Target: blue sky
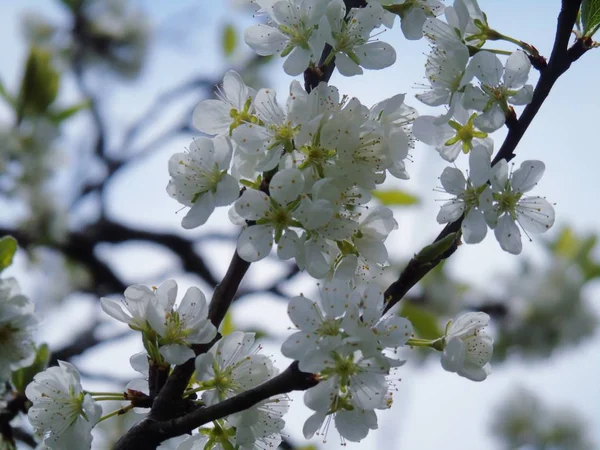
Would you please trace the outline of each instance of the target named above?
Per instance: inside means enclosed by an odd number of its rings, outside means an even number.
[[[434,357],[424,368],[409,364],[397,374],[400,379],[393,409],[380,414],[380,430],[353,448],[430,449],[478,450],[495,448],[487,427],[495,406],[520,384],[540,393],[551,406],[570,406],[587,420],[600,445],[600,390],[596,389],[600,374],[600,337],[599,333],[577,348],[559,352],[551,359],[533,363],[512,359],[495,370],[485,383],[473,383],[443,371]],[[590,52],[561,78],[518,148],[517,164],[526,159],[543,159],[547,171],[536,191],[556,204],[557,228],[570,223],[578,231],[600,231],[600,212],[598,207],[600,148],[597,137],[600,102],[594,82],[600,69],[600,52]],[[103,106],[116,130],[139,115],[157,94],[199,72],[214,76],[229,68],[217,51],[219,31],[224,23],[235,22],[240,28],[253,22],[249,14],[231,9],[226,2],[209,2],[205,0],[164,2],[138,1],[149,12],[156,35],[147,67],[138,81],[122,85],[103,84],[105,102]],[[150,228],[181,232],[179,206],[164,193],[168,178],[166,162],[171,154],[189,145],[188,138],[175,140],[134,168],[121,173],[110,186],[111,216],[130,223],[144,222]],[[420,90],[414,86],[424,82],[423,73],[427,42],[406,42],[395,28],[379,37],[393,44],[398,54],[397,64],[384,71],[369,71],[361,78],[345,78],[335,73],[331,81],[342,91],[369,105],[400,92],[407,92],[407,102],[428,113],[412,96]],[[418,145],[412,154],[414,162],[407,168],[412,178],[398,186],[421,195],[424,207],[398,216],[399,228],[390,238],[389,247],[397,258],[409,256],[433,238],[441,228],[435,223],[439,194],[432,191],[445,164],[432,149]],[[550,53],[560,1],[480,1],[491,25],[504,33],[534,44],[544,56]],[[8,86],[15,86],[26,53],[17,18],[23,10],[35,10],[61,21],[63,17],[55,2],[42,0],[0,2],[0,32],[3,61],[0,77]],[[452,272],[456,277],[474,282],[482,288],[499,282],[491,276],[516,270],[517,258],[502,252],[491,235],[479,246],[465,246],[453,257]],[[153,248],[104,249],[107,258],[111,258],[128,282],[159,283],[150,279],[173,263],[167,255]],[[274,330],[283,336],[289,323],[285,315],[285,305],[267,297],[242,303],[234,315],[240,325],[260,323],[266,313],[273,318]],[[91,370],[106,370],[107,358],[122,360],[122,373],[131,375],[127,359],[137,345],[131,340],[117,348],[109,346],[80,361]],[[302,420],[309,414],[301,405],[301,396],[295,395],[287,433],[299,439]],[[284,94],[291,80],[276,63],[271,66],[270,87]],[[166,110],[157,123],[157,129],[177,119],[183,105],[193,106],[184,99],[175,110]],[[227,222],[226,211],[219,211],[203,230],[222,230]],[[60,337],[55,328],[57,317],[49,317],[42,332],[47,338],[58,342]],[[539,261],[543,257],[538,245],[524,242],[524,255]],[[598,283],[585,292],[600,314]],[[266,261],[254,265],[249,276],[258,277],[273,265]],[[81,133],[73,132],[66,137],[70,144],[83,142]],[[227,257],[214,261],[220,272],[224,271],[228,261]],[[184,288],[198,281],[190,277],[177,279]],[[326,447],[340,445],[333,431]],[[266,345],[270,353],[278,355],[277,348]],[[287,361],[279,355],[278,361],[282,367]],[[67,79],[67,98],[72,87]]]

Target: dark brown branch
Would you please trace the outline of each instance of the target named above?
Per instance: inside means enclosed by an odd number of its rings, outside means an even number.
[[[582,0],[563,0],[558,22],[554,45],[547,67],[542,71],[531,100],[517,121],[511,121],[506,138],[500,149],[493,160],[492,165],[496,164],[501,160],[510,161],[515,155],[515,150],[524,134],[541,107],[558,78],[570,67],[571,63],[577,59],[583,54],[582,45],[576,42],[572,48],[568,50],[568,43]],[[413,258],[396,281],[389,286],[385,293],[387,311],[403,298],[406,293],[432,269],[443,260],[451,256],[458,247],[461,236],[457,236],[457,240],[451,248],[438,258],[426,263],[420,262]],[[434,242],[438,242],[450,234],[460,230],[463,218],[447,225],[437,237]]]
[[[302,372],[298,369],[297,363],[293,362],[284,372],[270,380],[256,387],[210,407],[199,408],[184,416],[175,419],[159,422],[149,418],[134,428],[135,432],[129,432],[123,436],[115,446],[115,450],[135,449],[140,450],[155,450],[161,442],[169,438],[185,434],[207,423],[249,408],[261,401],[274,396],[297,390],[305,390],[315,386],[317,382],[313,375]]]

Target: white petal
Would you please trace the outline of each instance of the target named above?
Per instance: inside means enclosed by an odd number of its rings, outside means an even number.
[[[483,111],[487,104],[489,99],[487,95],[478,87],[477,87],[470,84],[466,86],[462,101],[464,108],[469,109],[473,109],[479,111]]]
[[[527,81],[529,72],[532,66],[530,61],[525,52],[521,50],[517,50],[510,55],[506,62],[505,71],[503,79],[505,87],[508,89],[516,89],[524,86]]]
[[[442,173],[440,177],[440,181],[445,191],[451,194],[456,195],[461,195],[465,190],[466,180],[461,170],[453,167],[446,167]]]
[[[482,146],[477,146],[470,151],[469,158],[469,166],[470,170],[469,175],[469,179],[474,187],[478,187],[489,181],[491,174],[491,159],[490,154],[486,148]]]
[[[240,188],[237,180],[233,176],[226,174],[217,185],[217,190],[214,197],[215,206],[227,206],[231,204],[238,199],[239,195]]]
[[[288,315],[296,327],[305,331],[314,331],[320,326],[323,320],[320,310],[316,303],[302,296],[298,296],[291,299],[288,305]]]
[[[302,192],[304,187],[304,178],[300,170],[291,168],[293,169],[285,169],[278,172],[272,177],[269,187],[270,196],[281,205],[285,205],[297,199]]]
[[[433,116],[420,116],[415,119],[412,129],[413,134],[416,138],[425,143],[432,146],[442,145],[454,135],[453,129],[448,125],[446,124],[441,125],[437,124],[437,118]]]
[[[312,54],[310,50],[307,50],[300,47],[296,47],[289,55],[283,64],[283,68],[286,74],[291,76],[295,76],[303,73],[305,69],[309,66],[311,59]]]
[[[337,413],[335,419],[335,424],[337,429],[341,436],[352,442],[357,442],[366,437],[370,429],[377,429],[377,418],[375,412],[372,410],[365,410],[355,409],[351,411],[342,410]]]
[[[401,28],[404,35],[406,39],[411,40],[420,40],[423,36],[423,26],[427,18],[424,11],[420,7],[414,6],[402,17],[401,22]]]
[[[487,225],[482,212],[476,209],[472,209],[466,216],[462,224],[462,232],[464,241],[469,244],[473,244],[481,242],[485,237],[487,233]]]
[[[362,74],[363,72],[362,68],[343,53],[337,53],[335,60],[336,66],[340,74],[347,76],[352,76]]]
[[[382,69],[391,66],[396,60],[396,52],[389,44],[379,41],[371,42],[362,45],[355,48],[356,55],[358,56],[361,66],[367,69],[375,69],[373,70]]]
[[[463,367],[466,355],[466,346],[460,338],[456,337],[451,337],[446,344],[441,359],[442,367],[447,371],[452,372],[456,372]]]
[[[228,133],[232,120],[230,116],[230,108],[227,104],[220,100],[213,99],[209,99],[201,102],[193,109],[192,122],[195,128],[204,133],[212,135]]]
[[[186,346],[177,344],[171,344],[160,347],[160,353],[165,359],[168,363],[177,365],[185,363],[188,360],[195,357],[194,351],[190,348]]]
[[[325,413],[317,412],[308,418],[303,426],[303,434],[306,439],[311,439],[319,429],[323,423],[326,417]]]
[[[535,187],[545,171],[545,165],[542,161],[532,160],[524,161],[518,169],[514,171],[511,177],[511,185],[515,191],[523,193],[530,191],[534,187]]]
[[[436,218],[437,222],[441,224],[454,222],[459,219],[462,215],[465,209],[465,205],[464,201],[460,200],[451,200],[443,205],[440,210]]]
[[[247,28],[244,34],[245,42],[258,54],[262,56],[266,56],[279,53],[284,49],[288,41],[288,37],[275,28],[262,24],[258,24]]]
[[[244,229],[238,239],[237,250],[241,258],[249,262],[256,262],[266,257],[269,253],[271,249],[273,241],[273,229],[267,225],[254,225]]]
[[[269,210],[269,200],[267,195],[263,192],[252,189],[247,189],[235,203],[234,206],[236,211],[239,215],[247,220],[257,220],[265,216]]]
[[[494,230],[495,235],[502,249],[512,254],[520,254],[522,250],[521,234],[519,228],[508,214],[505,214],[499,218],[498,222]]]
[[[124,313],[121,302],[109,298],[103,297],[101,300],[101,307],[104,312],[115,319],[121,322],[126,323],[130,323],[131,317]]]
[[[541,197],[526,197],[521,199],[516,207],[517,219],[519,223],[526,231],[534,233],[543,233],[553,226],[555,219],[555,213],[551,204]]]
[[[494,54],[487,51],[481,51],[474,55],[469,64],[470,69],[479,80],[483,83],[490,86],[499,86],[504,70],[501,60]]]
[[[262,89],[257,92],[254,104],[258,117],[268,125],[277,124],[282,124],[285,120],[285,114],[282,109],[278,104],[275,91],[270,89]]]
[[[206,222],[215,209],[215,198],[213,193],[209,191],[199,196],[193,204],[191,208],[182,220],[181,224],[184,229],[192,229],[200,226],[206,223]],[[236,182],[236,188],[237,186],[237,180]]]
[[[212,165],[216,164],[221,170],[227,170],[230,166],[233,149],[231,141],[228,136],[218,136],[212,139],[213,149],[213,154],[211,155],[213,159],[210,163],[210,169],[213,169]]]
[[[502,109],[498,104],[494,104],[491,108],[480,115],[475,119],[474,123],[476,127],[485,132],[490,133],[495,131],[502,127],[506,121],[506,117]]]
[[[470,312],[461,315],[453,322],[448,330],[448,336],[463,338],[463,337],[475,335],[481,329],[487,326],[490,321],[490,317],[488,314],[481,312]]]
[[[246,86],[242,78],[237,72],[230,70],[224,76],[223,82],[222,84],[224,93],[228,100],[239,110],[243,109],[248,97],[254,97],[255,93],[253,89]]]
[[[533,85],[527,85],[522,88],[518,90],[516,94],[508,98],[509,103],[516,105],[525,105],[530,103],[532,99],[533,95]]]
[[[232,137],[238,145],[238,149],[249,155],[261,155],[266,149],[267,143],[271,137],[271,134],[264,128],[255,124],[244,123],[235,128],[232,133]]]

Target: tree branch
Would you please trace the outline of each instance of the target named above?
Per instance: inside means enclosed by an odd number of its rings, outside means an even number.
[[[143,450],[155,450],[161,442],[169,438],[185,434],[207,423],[247,409],[261,401],[277,395],[288,393],[295,390],[305,390],[315,386],[317,382],[313,375],[302,372],[298,369],[298,365],[295,361],[281,374],[258,386],[212,406],[197,409],[186,415],[175,419],[163,421],[156,421],[152,419],[147,419],[124,435],[116,444],[115,450],[126,450],[130,449]]]

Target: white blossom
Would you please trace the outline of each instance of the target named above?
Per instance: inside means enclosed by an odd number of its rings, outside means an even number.
[[[428,145],[435,147],[443,159],[449,162],[454,162],[461,152],[467,153],[475,146],[483,146],[489,149],[490,154],[492,152],[493,142],[486,132],[479,130],[475,125],[477,114],[467,110],[458,103],[453,110],[452,118],[448,119],[447,115],[438,117],[430,116],[420,116],[415,119],[412,130],[415,137]]]
[[[59,367],[51,367],[35,375],[34,380],[27,386],[25,394],[32,404],[28,412],[29,420],[39,434],[43,436],[44,445],[49,448],[59,450],[74,448],[81,449],[90,449],[92,440],[91,430],[97,423],[100,418],[102,411],[101,407],[87,394],[82,389],[79,373],[74,366],[67,362],[59,361]]]
[[[298,360],[300,369],[305,371],[304,361],[314,349],[334,350],[342,345],[344,336],[341,329],[342,317],[350,306],[358,302],[358,296],[350,291],[345,283],[335,282],[337,283],[326,284],[320,288],[320,301],[317,302],[303,296],[298,296],[291,299],[288,304],[288,315],[298,330],[282,343],[281,353],[291,359]]]
[[[325,12],[331,0],[299,0],[263,1],[259,0],[255,3],[260,5],[269,17],[269,24],[263,24],[253,25],[245,31],[245,41],[256,53],[263,56],[277,54],[287,58],[283,66],[285,72],[289,75],[295,76],[301,73],[312,63],[316,63],[324,47],[327,38],[330,32]]]
[[[155,303],[151,305],[148,315],[148,321],[152,328],[159,336],[160,352],[167,362],[171,364],[181,364],[196,355],[190,346],[196,344],[210,343],[215,337],[218,332],[208,318],[208,306],[204,294],[196,287],[190,287],[187,291],[179,304],[175,308],[173,303],[166,305]]]
[[[254,347],[254,334],[235,331],[219,340],[207,353],[198,356],[195,361],[196,371],[195,378],[205,390],[202,395],[202,399],[208,406],[213,405],[242,392],[256,386],[272,377],[276,372],[271,361],[264,355],[256,354]]]
[[[304,180],[301,172],[296,169],[285,169],[276,173],[271,180],[269,187],[270,197],[263,192],[251,189],[247,189],[234,205],[235,211],[243,218],[250,221],[256,221],[256,225],[252,225],[243,230],[238,239],[237,249],[240,257],[247,261],[252,262],[265,258],[269,253],[274,239],[278,244],[286,231],[295,224],[292,213],[298,205],[298,200],[304,186]]]
[[[33,332],[38,320],[34,313],[34,305],[28,298],[21,294],[17,281],[13,278],[0,279],[0,384],[9,379],[12,371],[30,365],[35,357],[35,346],[33,338]]]
[[[193,112],[192,119],[193,125],[201,132],[211,135],[219,135],[230,134],[233,129],[243,122],[256,122],[252,101],[256,94],[253,89],[245,85],[240,75],[234,71],[228,71],[225,75],[223,80],[222,87],[216,91],[218,99],[208,99],[204,100],[197,105]]]
[[[493,339],[481,330],[489,324],[490,316],[481,312],[464,314],[454,322],[450,322],[445,335],[445,345],[441,359],[442,367],[449,372],[454,372],[461,376],[474,381],[484,381],[491,372],[489,360],[490,361],[493,351]]]
[[[101,298],[101,306],[104,312],[119,321],[128,324],[133,330],[140,331],[150,331],[151,328],[148,322],[148,315],[151,308],[156,305],[166,310],[170,310],[175,302],[177,294],[177,285],[175,281],[169,280],[160,285],[158,288],[151,288],[141,285],[133,285],[127,288],[124,293],[124,297],[120,302],[106,297]]]
[[[533,94],[533,86],[526,84],[531,66],[529,59],[523,51],[517,50],[508,57],[505,67],[495,54],[485,51],[480,51],[471,59],[468,69],[480,82],[480,87],[468,85],[463,98],[464,106],[469,109],[475,109],[483,112],[475,121],[475,125],[483,131],[492,132],[500,128],[505,122],[507,113],[509,113],[509,103],[515,105],[523,105],[530,102]]]
[[[438,223],[450,223],[456,221],[464,214],[465,216],[462,222],[461,227],[464,240],[468,243],[477,243],[482,241],[487,233],[487,226],[484,214],[493,207],[492,203],[493,199],[491,190],[487,184],[491,175],[490,154],[486,148],[478,146],[471,151],[469,156],[470,170],[467,180],[459,169],[452,167],[445,168],[440,178],[444,191],[457,197],[443,204],[437,217]]]
[[[327,12],[333,38],[330,43],[332,47],[331,57],[335,56],[336,66],[341,75],[350,76],[364,73],[362,68],[371,69],[381,69],[391,66],[396,61],[396,52],[389,44],[377,40],[371,41],[370,36],[373,29],[378,27],[383,23],[384,11],[379,3],[369,3],[363,8],[353,8],[346,18],[346,8],[343,2],[338,1],[332,3]]]
[[[485,214],[489,225],[494,228],[495,235],[503,250],[513,254],[519,254],[522,249],[521,235],[517,223],[527,232],[536,233],[544,233],[554,224],[555,216],[553,207],[545,198],[537,196],[533,197],[523,195],[536,186],[545,171],[545,166],[543,162],[534,160],[524,161],[519,168],[509,176],[508,171],[508,165],[505,160],[501,160],[493,169],[493,175],[491,179],[494,199],[494,207]]]
[[[167,193],[180,203],[191,208],[182,220],[182,228],[191,229],[204,224],[217,206],[227,206],[234,202],[239,196],[239,186],[237,180],[226,172],[230,165],[232,153],[232,146],[228,137],[220,136],[213,139],[203,138],[198,138],[193,141],[188,152],[173,154],[169,161],[169,173],[172,178],[167,187]]]

